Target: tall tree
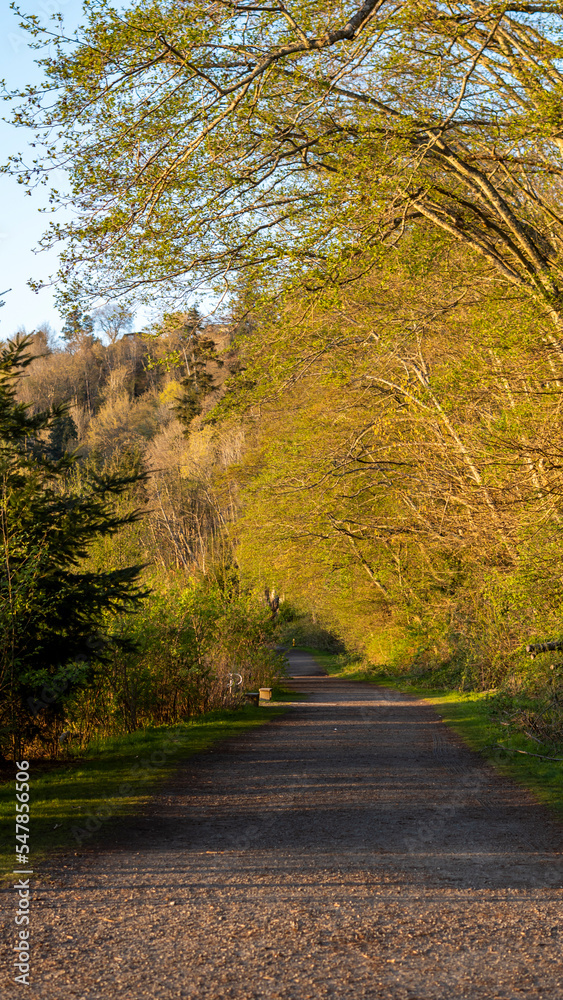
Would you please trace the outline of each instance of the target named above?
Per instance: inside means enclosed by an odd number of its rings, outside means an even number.
[[[498,281],[523,289],[538,300],[557,326],[563,314],[563,221],[558,206],[561,177],[563,73],[559,2],[525,0],[432,2],[372,0],[346,10],[340,3],[284,4],[190,0],[183,4],[145,0],[124,11],[103,0],[87,8],[87,21],[74,40],[44,32],[35,14],[22,20],[35,38],[55,47],[43,60],[46,84],[26,91],[14,121],[35,128],[46,152],[29,169],[16,160],[10,166],[29,184],[57,165],[71,164],[72,202],[79,211],[68,224],[54,226],[51,239],[68,238],[62,273],[94,294],[111,287],[120,291],[201,280],[229,289],[233,274],[288,276],[301,282],[304,265],[317,271],[308,281],[338,280],[344,268],[349,281],[351,260],[363,271],[382,245],[393,244],[405,230],[424,220],[454,236],[486,261]]]
[[[116,342],[123,334],[131,332],[133,321],[133,314],[130,308],[124,303],[109,303],[95,311],[95,324],[97,328],[107,339],[111,344],[115,344]]]
[[[146,591],[139,584],[140,565],[99,573],[87,572],[80,566],[93,540],[117,532],[121,526],[139,519],[136,510],[121,516],[115,514],[113,501],[140,476],[101,476],[94,474],[76,490],[68,482],[77,457],[64,453],[53,459],[53,441],[65,411],[60,407],[31,415],[27,406],[16,401],[17,381],[33,359],[28,352],[29,341],[22,339],[0,348],[0,706],[0,747],[17,755],[30,740],[51,738],[63,713],[64,700],[78,687],[90,683],[95,663],[103,656],[106,645],[104,623],[111,614],[136,607]]]
[[[71,346],[76,346],[89,341],[93,338],[94,321],[91,316],[84,312],[77,306],[75,306],[67,312],[61,333],[65,341]]]

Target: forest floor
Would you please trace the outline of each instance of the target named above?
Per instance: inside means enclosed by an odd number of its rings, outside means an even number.
[[[563,923],[561,879],[561,827],[524,789],[500,775],[443,724],[432,707],[411,696],[369,684],[324,677],[308,654],[290,653],[292,686],[310,697],[283,716],[182,763],[134,821],[127,817],[94,846],[59,857],[34,884],[31,920],[31,997],[36,1000],[59,1000],[60,996],[96,1000],[191,997],[200,1000],[307,1000],[313,998],[404,1000],[563,998]],[[15,939],[13,889],[3,892],[4,943],[9,956]],[[22,993],[9,972],[1,993],[7,997]]]

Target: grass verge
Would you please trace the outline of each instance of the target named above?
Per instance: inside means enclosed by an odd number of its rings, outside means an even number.
[[[399,674],[384,673],[374,668],[368,669],[358,659],[346,654],[331,654],[308,647],[305,651],[309,652],[328,674],[352,680],[366,681],[414,695],[432,705],[444,723],[452,728],[469,747],[483,755],[501,772],[525,787],[563,820],[563,761],[551,761],[528,755],[534,754],[563,758],[563,746],[539,743],[513,728],[510,722],[511,710],[516,704],[510,706],[506,697],[500,697],[496,691],[476,691],[462,692],[458,690],[429,688]]]
[[[91,744],[80,759],[54,764],[48,770],[30,761],[30,808],[29,867],[36,873],[39,864],[54,851],[71,848],[77,849],[85,843],[92,843],[103,826],[114,818],[134,814],[171,772],[178,761],[208,749],[219,742],[262,724],[283,713],[284,708],[246,706],[239,710],[214,712],[191,721],[171,726],[153,727],[126,735],[97,740]],[[24,868],[15,861],[15,785],[13,779],[0,784],[0,826],[2,833],[0,844],[0,881],[11,879],[13,868]]]

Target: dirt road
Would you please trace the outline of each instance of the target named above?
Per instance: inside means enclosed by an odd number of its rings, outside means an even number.
[[[218,749],[187,761],[138,821],[125,823],[111,844],[62,861],[36,893],[33,930],[34,986],[24,994],[35,1000],[177,998],[216,1000],[336,998],[402,1000],[563,998],[560,831],[525,792],[501,778],[451,734],[431,708],[408,697],[371,686],[306,674],[312,662],[294,655],[295,687],[311,696],[285,716]],[[16,996],[16,989],[8,985],[2,996]]]

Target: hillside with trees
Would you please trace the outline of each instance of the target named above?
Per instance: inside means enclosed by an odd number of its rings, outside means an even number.
[[[271,609],[251,586],[241,584],[223,526],[232,502],[216,485],[216,474],[240,454],[241,433],[215,434],[201,423],[235,363],[226,326],[201,327],[194,313],[165,316],[157,330],[102,343],[85,314],[64,346],[57,345],[44,329],[10,342],[0,353],[0,390],[2,593],[0,684],[0,747],[4,754],[59,753],[62,743],[85,746],[94,734],[130,732],[143,725],[168,723],[219,707],[236,706],[242,692],[232,690],[231,673],[241,671],[247,688],[269,680],[279,669]]]
[[[63,489],[82,495],[92,476],[113,476],[130,485],[113,500],[116,530],[97,537],[84,556],[84,570],[118,572],[137,565],[143,584],[152,588],[141,617],[118,612],[94,682],[68,707],[66,722],[84,733],[99,724],[131,727],[210,704],[235,662],[264,677],[274,669],[271,648],[284,633],[341,646],[371,669],[410,673],[426,684],[493,691],[492,710],[509,712],[522,731],[551,747],[561,742],[562,554],[563,217],[561,208],[563,64],[559,3],[387,3],[283,5],[137,3],[120,12],[103,0],[88,10],[76,38],[46,34],[32,14],[22,21],[43,54],[45,83],[24,94],[14,122],[37,130],[37,162],[15,160],[8,167],[26,185],[62,166],[70,174],[70,196],[54,192],[53,203],[73,206],[72,221],[51,226],[45,245],[64,241],[60,278],[64,347],[37,330],[17,398],[31,416],[66,403],[66,409],[33,432],[46,460],[56,463],[75,452]],[[162,320],[144,331],[132,332],[134,306],[162,298]],[[214,299],[220,319],[203,320],[190,305],[199,295]],[[281,624],[261,597],[265,586],[283,594]],[[555,647],[532,661],[526,648],[548,641]],[[148,639],[166,624],[157,656]]]

